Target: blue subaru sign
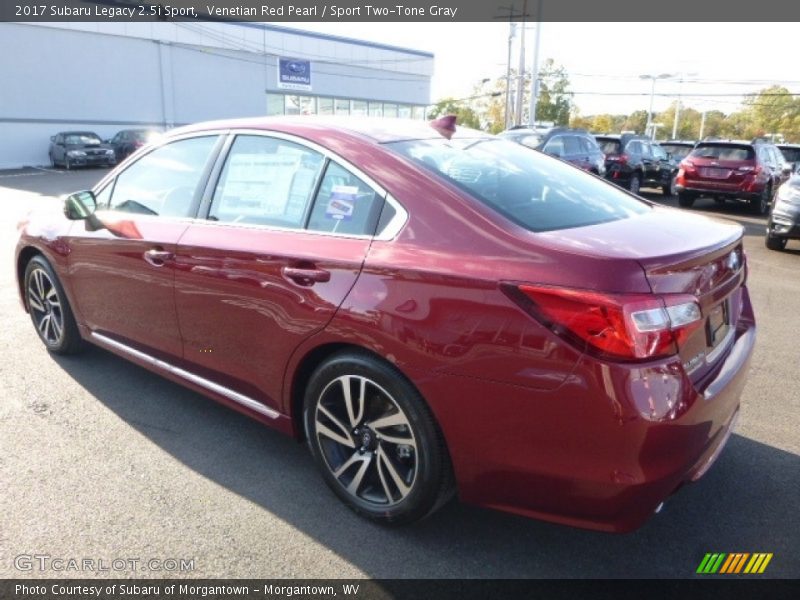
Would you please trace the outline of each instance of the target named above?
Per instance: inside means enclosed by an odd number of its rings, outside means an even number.
[[[283,89],[289,89],[311,91],[311,65],[310,61],[297,59],[285,58],[278,58],[278,78],[277,87]]]

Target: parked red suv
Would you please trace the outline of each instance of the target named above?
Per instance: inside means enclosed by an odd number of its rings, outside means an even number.
[[[754,143],[738,141],[700,141],[688,156],[681,162],[676,181],[680,207],[691,208],[698,197],[709,196],[721,203],[728,199],[745,200],[757,214],[767,214],[774,194],[778,187],[789,175],[777,162],[775,155],[777,149],[771,144],[758,142]]]
[[[60,213],[33,215],[23,227],[15,255],[20,296],[45,347],[53,353],[75,353],[88,341],[307,442],[326,483],[354,511],[379,522],[405,522],[425,517],[457,493],[462,501],[577,526],[621,532],[641,525],[677,488],[704,475],[733,431],[755,341],[755,324],[747,287],[742,227],[650,203],[552,157],[478,131],[458,130],[450,140],[425,123],[406,120],[344,120],[301,117],[203,123],[172,131],[107,175],[93,190],[71,195]]]

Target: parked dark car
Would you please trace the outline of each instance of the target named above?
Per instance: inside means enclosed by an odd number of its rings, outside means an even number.
[[[778,148],[781,152],[786,161],[790,163],[795,171],[800,164],[800,144],[777,144]]]
[[[662,158],[660,153],[653,151],[653,142],[647,137],[633,134],[607,135],[595,135],[597,142],[605,156],[606,178],[616,184],[629,190],[638,195],[640,187],[659,187],[665,195],[671,195],[673,191],[673,179],[676,172],[676,165],[667,158]]]
[[[555,127],[544,130],[523,128],[516,128],[503,132],[500,136],[566,161],[582,169],[600,176],[605,175],[605,157],[595,140],[586,130],[573,128]]]
[[[696,141],[684,140],[670,140],[659,142],[659,145],[670,154],[671,158],[678,164],[689,154],[696,144]]]
[[[117,160],[121,162],[131,154],[146,144],[151,142],[158,138],[160,132],[149,129],[129,129],[117,132],[114,137],[109,140],[108,144],[114,149]]]
[[[66,131],[50,137],[49,158],[52,167],[62,166],[68,170],[78,166],[110,166],[116,164],[116,157],[113,149],[110,145],[103,143],[99,136],[93,132],[85,131]]]
[[[681,162],[676,184],[680,206],[690,208],[698,197],[709,196],[720,202],[727,200],[741,200],[749,203],[756,214],[768,214],[773,194],[790,173],[787,167],[777,161],[777,150],[773,144],[758,142],[712,140],[699,142],[691,153]]]
[[[173,131],[107,175],[90,191],[69,195],[61,213],[32,215],[23,223],[15,257],[20,296],[45,347],[55,354],[76,353],[88,341],[307,442],[326,483],[353,511],[382,523],[411,521],[431,513],[457,493],[462,501],[577,526],[620,532],[642,525],[678,487],[701,477],[719,455],[735,425],[755,339],[755,324],[747,287],[742,226],[651,204],[550,156],[474,130],[448,130],[446,138],[424,122],[283,117],[198,124]]]
[[[768,220],[765,241],[766,247],[772,250],[783,250],[789,239],[800,239],[800,174],[795,174],[786,182],[779,187]]]

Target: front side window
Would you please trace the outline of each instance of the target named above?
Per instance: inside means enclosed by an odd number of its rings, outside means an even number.
[[[553,156],[560,157],[565,154],[564,140],[563,136],[558,136],[553,138],[547,142],[543,149],[545,153]]]
[[[531,152],[518,144],[497,138],[484,138],[456,139],[450,140],[438,139],[395,142],[386,146],[417,163],[519,225],[531,231],[540,232],[592,225],[636,216],[652,210],[649,205],[586,173],[536,152]]]
[[[240,135],[236,137],[228,156],[213,197],[209,219],[222,222],[254,224],[296,229],[303,227],[308,206],[324,165],[324,157],[315,151],[289,141],[263,136]]]
[[[170,217],[193,217],[197,206],[195,200],[202,175],[217,140],[218,136],[204,136],[175,141],[160,147],[145,155],[117,176],[116,182],[110,202],[110,208],[114,210],[139,214]]]

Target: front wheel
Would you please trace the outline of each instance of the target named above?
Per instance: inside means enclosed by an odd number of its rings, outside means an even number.
[[[31,259],[26,268],[24,278],[26,303],[33,323],[40,338],[50,352],[57,354],[74,354],[82,349],[83,343],[72,312],[63,289],[54,271],[48,261],[43,256],[36,256]]]
[[[305,393],[304,422],[308,444],[327,484],[341,500],[357,513],[380,523],[403,523],[418,520],[433,512],[452,497],[453,487],[450,463],[442,436],[429,409],[417,390],[392,366],[369,355],[355,352],[343,352],[335,355],[320,366],[311,377]]]
[[[633,173],[631,177],[629,184],[629,191],[634,194],[638,195],[640,190],[641,184],[641,176],[637,173]]]
[[[783,237],[775,236],[768,232],[765,238],[765,245],[768,249],[776,251],[780,251],[784,250],[787,244],[787,238]]]

